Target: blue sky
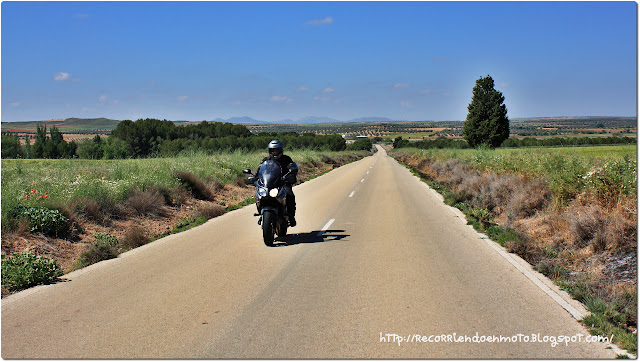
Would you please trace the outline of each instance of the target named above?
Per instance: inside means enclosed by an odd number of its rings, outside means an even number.
[[[196,121],[242,116],[268,121],[318,116],[347,120],[358,117],[376,116],[407,120],[464,120],[476,79],[489,74],[504,95],[509,117],[562,116],[635,116],[637,95],[636,2],[6,2],[1,4],[1,91],[2,121],[30,121],[75,117],[126,119],[153,118]]]

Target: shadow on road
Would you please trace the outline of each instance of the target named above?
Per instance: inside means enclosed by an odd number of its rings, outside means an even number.
[[[282,238],[278,237],[275,241],[273,247],[281,247],[302,244],[308,244],[332,241],[338,241],[343,240],[351,235],[345,234],[345,230],[327,230],[323,232],[318,230],[307,233],[290,234]]]

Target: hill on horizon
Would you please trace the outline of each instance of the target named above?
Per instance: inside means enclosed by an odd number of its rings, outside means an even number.
[[[116,120],[105,118],[96,118],[86,119],[71,117],[73,118],[40,121],[24,122],[1,122],[1,126],[2,132],[35,132],[38,125],[44,125],[48,128],[54,126],[62,132],[80,132],[103,131],[113,131],[121,120]]]

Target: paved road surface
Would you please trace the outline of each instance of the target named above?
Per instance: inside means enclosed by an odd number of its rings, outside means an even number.
[[[270,249],[263,244],[253,206],[234,211],[187,232],[169,237],[66,276],[68,281],[23,292],[2,300],[2,358],[443,358],[595,358],[615,356],[601,344],[583,343],[588,334],[567,312],[484,241],[407,170],[381,151],[376,154],[296,187],[299,226],[291,229],[287,242]],[[583,342],[551,347],[551,343],[501,342],[401,342],[392,336],[454,336],[517,336],[582,336]]]

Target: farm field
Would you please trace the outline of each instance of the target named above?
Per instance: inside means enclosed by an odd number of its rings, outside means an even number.
[[[539,147],[508,149],[499,148],[494,150],[453,149],[420,150],[404,148],[395,152],[411,153],[424,158],[428,157],[438,161],[443,161],[451,159],[457,159],[466,162],[476,168],[496,172],[518,172],[525,173],[531,176],[542,176],[551,177],[557,173],[574,172],[575,177],[582,176],[591,171],[609,163],[628,162],[628,171],[634,170],[637,159],[637,145],[614,145],[612,146],[556,147]],[[577,169],[568,169],[567,166],[575,167]]]

